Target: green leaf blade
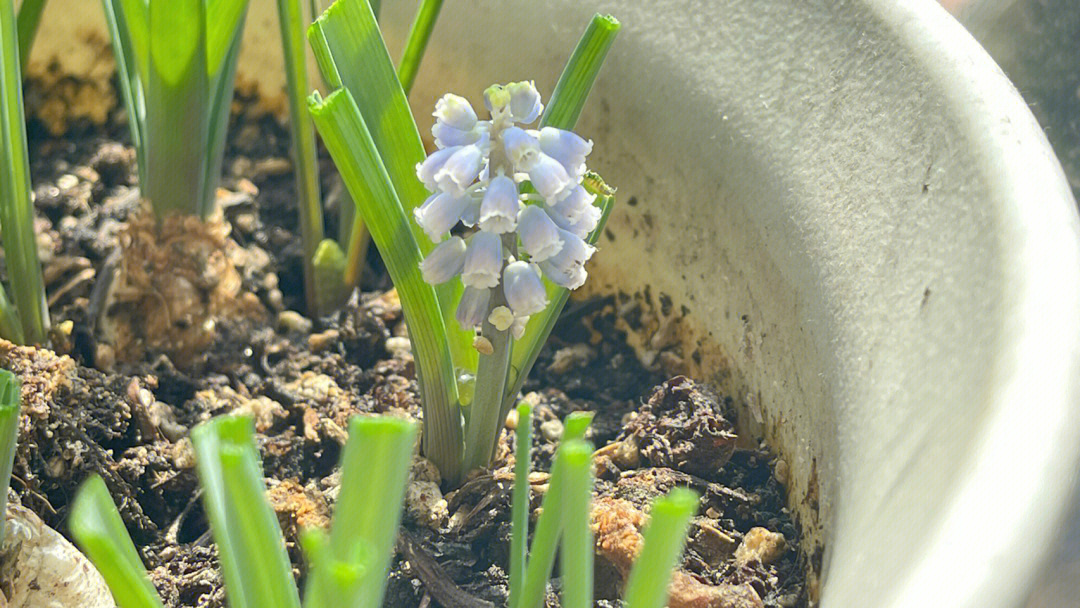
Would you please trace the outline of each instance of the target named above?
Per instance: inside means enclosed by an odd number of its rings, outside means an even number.
[[[541,120],[540,126],[550,126],[563,129],[572,130],[576,124],[606,57],[621,27],[619,21],[611,15],[603,16],[598,14],[593,17],[574,50],[553,91]]]
[[[564,523],[560,555],[563,583],[562,608],[593,608],[594,541],[590,521],[593,485],[592,462],[593,447],[590,443],[574,439],[567,447],[565,477],[563,481],[565,488],[563,497]]]
[[[198,216],[206,182],[204,154],[208,147],[209,121],[208,109],[210,83],[206,68],[206,27],[205,0],[171,0],[167,2],[153,2],[149,4],[149,69],[146,102],[146,182],[141,185],[145,197],[149,199],[159,218],[172,213]]]
[[[23,337],[30,343],[41,344],[46,340],[49,327],[49,315],[33,223],[33,208],[28,154],[27,149],[21,74],[18,50],[18,37],[13,2],[0,8],[0,42],[2,46],[2,77],[0,83],[3,107],[0,111],[0,126],[3,132],[3,155],[0,179],[0,225],[6,262],[11,278],[10,286],[15,307],[22,324]]]
[[[422,0],[412,25],[398,69],[399,80],[406,95],[410,92],[418,72],[420,64],[444,0]]]
[[[422,204],[430,194],[416,176],[414,167],[426,158],[422,140],[371,7],[366,0],[337,0],[309,28],[309,39],[325,81],[331,86],[343,86],[351,93],[375,143],[406,216],[411,218],[413,209]],[[436,288],[455,368],[474,371],[478,360],[476,351],[472,347],[473,333],[458,327],[453,317],[463,288],[459,281],[450,281]],[[409,227],[422,254],[426,255],[435,247],[416,223],[409,221]]]
[[[516,606],[525,576],[528,546],[528,523],[530,508],[529,500],[530,490],[528,477],[531,469],[532,410],[530,405],[524,401],[517,405],[518,418],[515,433],[515,451],[514,484],[512,493],[511,534],[508,576],[509,586],[509,597],[508,606]]]
[[[73,501],[69,521],[69,528],[78,545],[94,564],[105,580],[119,608],[162,608],[163,604],[146,574],[144,566],[102,479],[95,474],[83,484]]]
[[[364,222],[381,254],[400,298],[415,355],[425,414],[424,435],[425,454],[440,468],[445,479],[456,479],[461,473],[461,422],[457,399],[457,390],[444,321],[434,289],[423,280],[419,267],[421,255],[409,221],[362,116],[349,89],[338,89],[324,100],[316,92],[309,100],[309,107],[316,126],[344,181],[356,206],[357,214]]]
[[[315,269],[315,255],[324,237],[323,216],[314,128],[306,107],[306,96],[308,85],[304,39],[304,25],[300,0],[277,0],[279,22],[286,68],[287,94],[289,102],[291,135],[290,150],[296,177],[303,255],[304,286],[307,306],[311,316],[320,316],[334,309],[325,307],[332,302],[320,301],[319,292],[323,288],[333,291],[341,284],[341,280],[321,288]]]
[[[39,27],[46,0],[23,0],[18,10],[17,17],[18,47],[22,72],[26,70],[31,49]]]

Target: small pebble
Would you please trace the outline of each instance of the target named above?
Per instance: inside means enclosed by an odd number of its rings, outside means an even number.
[[[505,423],[505,427],[512,431],[516,430],[518,425],[518,413],[516,408],[511,408],[507,416]]]
[[[618,443],[611,457],[613,462],[622,469],[626,470],[631,469],[636,469],[640,463],[640,453],[634,438],[630,437]]]
[[[781,485],[786,486],[789,479],[789,467],[784,459],[780,458],[776,462],[774,466],[774,477]]]
[[[563,433],[563,423],[556,419],[552,419],[543,422],[540,426],[540,430],[543,437],[550,442],[555,442],[559,440]]]
[[[277,324],[278,328],[290,332],[307,333],[311,331],[312,327],[312,321],[303,316],[298,312],[290,310],[284,310],[279,313],[277,317]]]
[[[63,190],[68,190],[73,188],[78,185],[79,180],[75,175],[69,174],[64,174],[57,179],[57,187]]]
[[[770,531],[762,527],[754,527],[747,532],[739,546],[735,551],[734,556],[736,562],[745,564],[755,560],[764,565],[768,565],[781,558],[786,547],[786,541],[782,534]]]
[[[280,157],[270,157],[255,162],[252,170],[254,175],[258,177],[268,177],[284,175],[288,173],[292,170],[292,166],[291,162],[288,158]]]
[[[409,353],[411,350],[411,343],[408,338],[396,336],[393,336],[386,339],[386,350],[392,355]]]
[[[308,340],[308,348],[313,352],[320,352],[326,350],[339,341],[340,337],[340,332],[335,329],[330,329],[326,331],[309,335]]]
[[[595,351],[588,345],[584,343],[579,343],[557,350],[553,357],[552,363],[548,367],[548,371],[556,375],[560,375],[578,367],[583,367],[589,363],[595,356]]]
[[[103,371],[111,371],[115,362],[115,351],[111,345],[99,342],[95,347],[94,360],[95,367]]]
[[[415,523],[436,530],[440,528],[441,524],[448,516],[448,505],[437,484],[429,481],[413,481],[407,485],[405,496],[405,511],[408,518]]]

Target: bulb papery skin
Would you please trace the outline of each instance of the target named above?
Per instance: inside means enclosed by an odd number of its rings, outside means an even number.
[[[482,323],[487,312],[491,296],[491,290],[487,288],[466,287],[463,292],[455,316],[456,320],[463,329],[472,329]]]
[[[481,231],[473,235],[469,241],[462,274],[462,281],[466,287],[491,288],[498,286],[503,263],[502,244],[501,238],[497,234]]]
[[[577,180],[570,175],[562,164],[546,154],[540,153],[533,164],[526,171],[532,184],[539,194],[551,204],[557,203],[563,198],[569,195],[573,188],[577,184]]]
[[[540,115],[544,107],[538,92],[533,81],[513,82],[505,86],[510,98],[509,103],[510,115],[513,121],[524,124],[529,124],[535,121]]]
[[[432,196],[422,205],[414,210],[414,219],[433,242],[439,242],[446,233],[458,223],[465,208],[469,201],[469,197],[442,192]]]
[[[570,131],[549,127],[545,127],[539,130],[538,139],[541,151],[561,163],[570,175],[579,176],[584,174],[586,157],[591,153],[593,145],[591,140],[587,140]]]
[[[437,101],[433,115],[438,121],[460,130],[467,131],[473,128],[478,121],[477,116],[470,103],[463,97],[449,93],[444,95]]]
[[[533,265],[523,261],[514,261],[507,265],[503,274],[503,289],[508,304],[513,311],[515,316],[528,316],[539,312],[546,308],[548,302],[546,292],[539,273]]]
[[[479,217],[480,228],[485,231],[497,233],[511,232],[516,228],[520,204],[517,186],[513,179],[501,175],[491,180],[482,200]]]
[[[538,205],[529,205],[519,214],[517,231],[523,248],[529,255],[531,260],[537,262],[544,260],[556,254],[561,250],[563,243],[559,235],[559,228],[545,212]]]
[[[457,236],[453,236],[441,243],[422,260],[420,267],[424,281],[432,285],[437,285],[445,282],[461,273],[464,266],[466,250],[466,245],[463,239]]]

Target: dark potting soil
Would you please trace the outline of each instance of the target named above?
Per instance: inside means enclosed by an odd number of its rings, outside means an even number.
[[[92,472],[103,476],[167,606],[224,606],[224,595],[214,547],[202,507],[188,430],[211,415],[245,411],[255,417],[270,499],[279,517],[299,577],[304,570],[296,533],[305,526],[327,525],[337,489],[336,467],[350,416],[362,412],[421,417],[413,369],[399,304],[373,250],[361,291],[340,312],[314,321],[292,311],[303,311],[297,207],[285,130],[273,117],[255,114],[251,100],[242,100],[230,132],[219,224],[231,239],[222,276],[191,289],[204,298],[235,273],[240,283],[229,287],[251,304],[241,313],[210,320],[169,308],[139,309],[154,298],[132,298],[118,313],[109,303],[125,296],[114,287],[140,216],[133,151],[119,109],[102,128],[78,126],[58,138],[31,120],[31,150],[39,240],[54,326],[54,352],[0,343],[0,364],[23,377],[25,405],[12,486],[20,502],[67,535],[66,518],[75,489]],[[593,522],[597,537],[596,593],[601,606],[612,606],[638,547],[650,500],[677,485],[692,487],[703,496],[673,593],[672,607],[807,606],[798,529],[784,506],[784,488],[774,474],[775,458],[764,450],[736,448],[732,402],[689,380],[644,367],[615,326],[627,307],[610,299],[570,303],[526,385],[523,397],[535,404],[532,508],[538,509],[564,416],[575,410],[595,411],[591,439],[597,447],[597,486]],[[385,605],[396,607],[505,605],[513,436],[505,431],[495,466],[442,495],[436,470],[420,458],[416,461]],[[124,328],[124,323],[156,321],[164,309],[171,325],[204,324],[210,343],[182,354]],[[335,191],[333,166],[323,158],[323,193]],[[333,194],[328,194],[327,234],[336,234]],[[546,605],[558,606],[557,578]]]

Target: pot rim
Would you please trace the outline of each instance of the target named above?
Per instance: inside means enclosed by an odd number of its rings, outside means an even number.
[[[1022,602],[1037,571],[1051,553],[1056,532],[1065,515],[1080,466],[1080,227],[1076,204],[1064,174],[1042,130],[1013,84],[963,26],[933,0],[866,0],[871,9],[901,37],[905,46],[920,59],[920,68],[939,84],[972,144],[970,152],[993,182],[991,191],[998,192],[1003,216],[1001,242],[1007,264],[1003,271],[1011,293],[1011,312],[990,395],[992,411],[967,470],[921,560],[898,586],[893,606],[965,606],[1014,605]]]

